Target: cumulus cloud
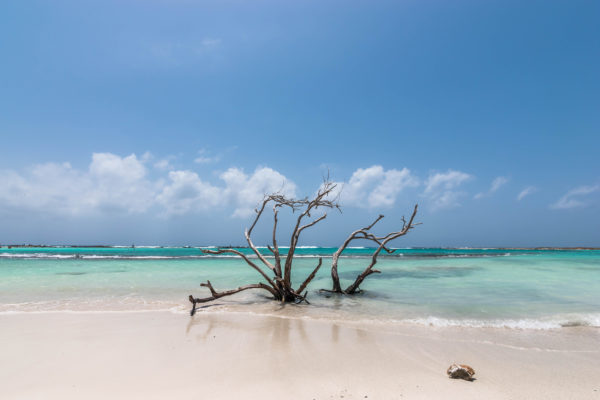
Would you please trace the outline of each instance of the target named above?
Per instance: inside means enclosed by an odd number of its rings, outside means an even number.
[[[431,203],[434,210],[459,206],[460,204],[458,200],[464,193],[457,190],[460,185],[472,178],[472,175],[459,171],[449,170],[444,173],[437,173],[430,175],[425,184],[425,189],[423,194]]]
[[[37,210],[41,211],[75,215],[100,210],[135,213],[145,212],[152,205],[154,192],[153,184],[146,177],[146,169],[140,159],[134,154],[123,158],[110,153],[94,153],[88,171],[75,170],[69,163],[48,163],[36,165],[22,174],[12,171],[3,172],[4,182],[0,187],[0,204],[13,208]]]
[[[484,192],[477,193],[474,197],[475,199],[479,199],[485,197],[490,196],[494,193],[501,187],[506,184],[509,180],[505,177],[499,176],[493,180],[490,188],[488,191]]]
[[[112,214],[117,213],[143,213],[152,210],[165,216],[200,212],[215,208],[234,207],[233,216],[246,217],[251,214],[264,193],[278,192],[290,196],[296,196],[296,185],[282,174],[270,168],[262,167],[249,174],[238,168],[230,168],[219,176],[220,182],[216,184],[209,182],[191,170],[170,170],[166,179],[149,179],[143,159],[147,161],[152,157],[139,158],[134,154],[123,157],[110,153],[94,153],[88,169],[77,170],[68,163],[49,163],[36,165],[24,172],[2,171],[3,183],[0,187],[0,207],[7,209],[33,211],[66,215],[78,215],[96,213]],[[166,163],[158,166],[172,169],[165,158]]]
[[[152,205],[155,190],[154,186],[146,177],[146,169],[143,163],[133,154],[123,158],[110,153],[94,153],[92,159],[86,179],[91,181],[92,187],[85,193],[90,206],[94,208],[112,210],[123,210],[133,213],[145,212]]]
[[[246,217],[252,214],[254,209],[263,197],[265,193],[270,193],[279,192],[284,195],[292,197],[296,197],[296,185],[282,174],[270,168],[264,167],[256,169],[252,175],[247,175],[241,169],[235,168],[230,168],[219,176],[224,181],[226,185],[223,192],[225,200],[230,202],[236,206],[233,216],[238,217]]]
[[[162,189],[156,197],[157,203],[163,205],[166,215],[181,215],[191,212],[205,210],[216,206],[221,203],[222,189],[202,181],[196,172],[185,170],[178,171],[169,171],[169,181]]]
[[[534,193],[538,190],[536,187],[532,186],[529,186],[525,188],[518,194],[517,199],[517,201],[520,201],[527,196]]]
[[[297,186],[293,181],[272,168],[260,167],[249,173],[239,168],[230,168],[217,175],[204,176],[192,170],[177,170],[169,163],[170,157],[157,160],[148,153],[141,157],[132,154],[125,156],[108,153],[94,153],[88,168],[74,168],[68,163],[49,163],[36,165],[24,171],[2,171],[3,183],[0,187],[0,209],[29,211],[65,215],[113,215],[121,213],[151,213],[155,215],[172,216],[206,212],[215,209],[224,210],[231,209],[233,217],[246,218],[251,215],[265,193],[277,192],[290,197],[297,197]],[[370,167],[356,169],[347,182],[337,182],[341,205],[368,208],[384,208],[393,206],[402,192],[420,185],[419,180],[407,169],[385,169],[378,164]],[[455,206],[460,193],[456,189],[472,176],[462,172],[450,171],[429,176],[424,193],[437,208]],[[147,165],[154,167],[150,175]]]
[[[381,166],[375,165],[368,168],[360,168],[355,171],[347,182],[336,182],[337,185],[335,193],[331,196],[339,196],[341,205],[362,207],[366,208],[385,207],[393,206],[399,193],[406,188],[418,186],[419,182],[417,178],[412,175],[409,169],[405,168],[401,170],[393,169],[386,170]]]
[[[582,197],[589,195],[600,190],[600,185],[593,186],[581,186],[576,188],[569,191],[563,196],[555,203],[549,206],[550,208],[557,209],[568,209],[585,206],[588,203]]]
[[[0,186],[0,203],[4,208],[15,209],[34,209],[47,210],[62,213],[78,214],[86,201],[84,194],[91,188],[91,182],[85,175],[73,169],[69,163],[48,163],[36,165],[23,174],[12,171],[2,171],[3,182]]]
[[[155,168],[162,171],[170,171],[174,169],[174,167],[171,163],[171,157],[169,157],[161,159],[154,163],[154,168]]]

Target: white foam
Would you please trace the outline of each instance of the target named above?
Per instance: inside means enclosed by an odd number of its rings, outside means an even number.
[[[41,253],[0,253],[0,257],[5,258],[46,258],[61,259],[65,259],[76,258],[76,255],[55,254]]]
[[[164,259],[185,258],[189,258],[190,256],[177,257],[167,256],[139,256],[119,255],[84,255],[79,258],[86,259]]]
[[[544,330],[557,329],[565,327],[583,326],[592,327],[600,327],[600,314],[577,314],[579,315],[558,316],[535,319],[531,318],[515,319],[494,319],[490,320],[474,319],[449,319],[431,316],[423,318],[408,319],[406,322],[423,325],[438,327],[458,327],[481,328],[502,328],[532,330]]]

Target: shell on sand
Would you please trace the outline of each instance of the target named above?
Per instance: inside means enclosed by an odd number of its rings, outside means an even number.
[[[453,379],[462,379],[470,381],[473,380],[472,376],[476,373],[471,367],[467,365],[457,364],[452,364],[447,370],[448,376]]]

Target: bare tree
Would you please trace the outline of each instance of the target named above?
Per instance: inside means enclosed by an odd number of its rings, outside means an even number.
[[[377,262],[377,259],[382,250],[390,254],[396,251],[387,247],[388,243],[400,237],[405,235],[418,224],[413,221],[417,213],[418,205],[415,205],[412,215],[408,221],[402,216],[402,228],[398,231],[389,233],[382,236],[377,236],[370,231],[380,220],[384,218],[384,215],[379,215],[374,222],[367,226],[351,233],[344,242],[333,255],[332,260],[331,274],[333,282],[332,292],[344,294],[354,294],[360,291],[360,285],[369,275],[382,272],[373,268]],[[346,289],[342,289],[338,273],[338,264],[339,258],[343,252],[353,240],[367,240],[376,243],[378,246],[372,255],[370,263],[367,266]]]
[[[329,209],[340,209],[337,199],[329,199],[337,185],[326,179],[313,199],[292,199],[278,193],[265,196],[260,207],[255,210],[256,216],[250,228],[246,230],[245,235],[249,247],[262,265],[236,249],[226,248],[214,250],[201,250],[206,254],[215,255],[229,253],[239,256],[262,276],[263,282],[245,285],[234,289],[220,292],[214,289],[210,281],[200,285],[209,289],[211,296],[202,298],[195,298],[190,294],[189,299],[193,305],[191,316],[195,313],[197,304],[203,303],[251,289],[262,289],[270,293],[274,299],[284,302],[307,302],[305,289],[315,276],[322,264],[322,258],[319,258],[318,264],[297,289],[292,288],[291,278],[293,259],[301,233],[306,229],[315,225],[327,217],[326,213],[303,224],[304,218],[312,218],[311,214],[320,208]],[[272,204],[273,218],[272,245],[267,246],[274,258],[274,263],[270,262],[258,249],[252,241],[251,236],[253,230],[269,204]],[[291,235],[290,244],[287,254],[283,257],[280,252],[277,240],[278,211],[285,206],[295,212],[300,212]],[[272,278],[265,271],[265,267],[272,273]]]
[[[259,208],[255,210],[256,216],[251,226],[245,232],[246,240],[255,257],[250,257],[238,250],[231,248],[222,248],[215,250],[202,250],[204,254],[216,255],[230,253],[240,257],[261,275],[263,281],[220,292],[216,290],[208,280],[200,285],[209,289],[211,296],[196,299],[190,294],[189,299],[193,305],[191,316],[195,313],[197,304],[204,303],[251,289],[261,289],[267,291],[276,300],[283,302],[308,302],[306,288],[313,279],[322,265],[322,258],[319,258],[318,264],[297,289],[293,288],[291,278],[294,255],[302,232],[328,217],[325,213],[303,224],[304,218],[312,218],[312,213],[320,208],[341,210],[336,198],[331,200],[336,185],[327,178],[313,199],[291,199],[279,193],[265,195]],[[331,274],[333,282],[333,289],[327,292],[346,294],[354,294],[360,291],[360,286],[368,276],[382,271],[373,269],[382,250],[390,254],[395,251],[388,248],[388,243],[406,234],[418,224],[414,222],[418,207],[416,204],[409,220],[402,218],[402,228],[398,231],[389,233],[383,236],[377,236],[370,231],[384,216],[380,215],[370,225],[352,232],[333,255],[332,259]],[[341,255],[353,240],[369,240],[378,245],[371,257],[370,263],[346,289],[342,289],[338,273],[338,262]],[[269,261],[259,250],[252,241],[251,236],[253,230],[264,213],[266,207],[272,203],[273,217],[272,244],[267,247],[273,256],[273,262]],[[289,248],[286,255],[282,256],[279,249],[277,238],[278,214],[280,209],[286,207],[295,212],[300,212],[291,235]],[[269,269],[272,277],[267,273]]]

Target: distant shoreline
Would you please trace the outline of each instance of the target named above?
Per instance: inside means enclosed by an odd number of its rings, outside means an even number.
[[[195,248],[199,249],[206,248],[241,248],[239,249],[250,248],[247,246],[234,246],[230,245],[220,246],[211,245],[201,246],[184,246],[140,245],[132,245],[128,246],[124,245],[58,245],[26,244],[0,244],[0,248],[88,248]],[[539,247],[415,247],[393,248],[400,250],[415,250],[436,249],[459,250],[600,250],[600,247],[560,247],[543,246]],[[316,248],[338,248],[335,246],[310,246]],[[375,247],[366,246],[362,248],[368,249],[371,248],[375,249]],[[286,246],[279,246],[285,249]]]

